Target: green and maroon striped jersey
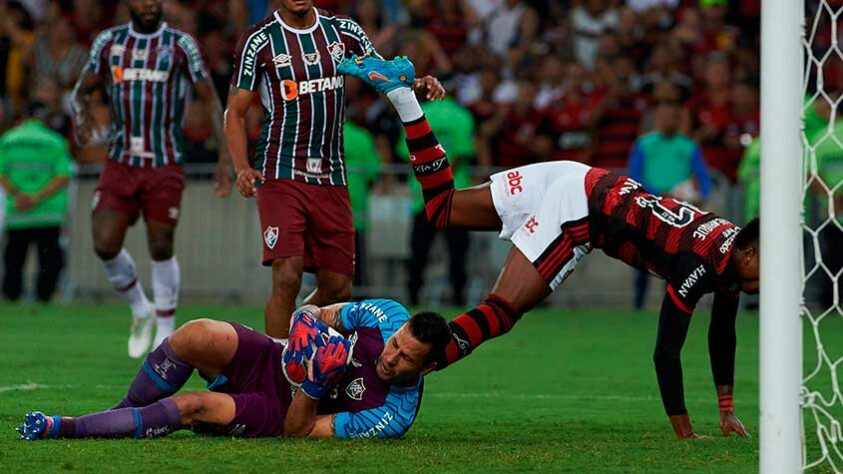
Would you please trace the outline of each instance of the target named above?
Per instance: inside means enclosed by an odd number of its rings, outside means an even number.
[[[187,95],[191,85],[209,77],[194,38],[185,33],[169,27],[163,22],[158,31],[151,34],[141,34],[133,30],[131,23],[106,30],[98,35],[91,49],[86,72],[100,74],[106,82],[110,98],[112,119],[109,158],[133,166],[151,167],[182,163],[184,156],[183,117]]]
[[[344,77],[337,72],[337,66],[347,54],[377,54],[362,28],[350,18],[333,15],[317,9],[317,20],[313,26],[305,30],[293,28],[285,23],[277,12],[248,30],[242,37],[236,51],[232,87],[259,92],[264,114],[261,134],[256,147],[255,168],[261,170],[266,179],[290,179],[318,185],[346,185],[343,143],[343,125],[345,114]]]

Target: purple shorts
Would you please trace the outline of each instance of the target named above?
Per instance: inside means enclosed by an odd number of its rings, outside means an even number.
[[[238,323],[231,322],[238,336],[238,345],[234,358],[221,374],[209,387],[212,391],[229,394],[234,400],[236,408],[234,420],[223,430],[226,434],[247,437],[265,437],[282,436],[284,432],[284,423],[287,410],[292,400],[292,388],[284,376],[281,367],[281,353],[284,347],[266,336]]]

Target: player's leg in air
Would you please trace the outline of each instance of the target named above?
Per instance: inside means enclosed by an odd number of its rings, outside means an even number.
[[[26,414],[24,422],[18,429],[22,439],[31,440],[50,438],[93,438],[156,437],[196,425],[205,424],[225,426],[231,423],[235,416],[235,400],[230,394],[212,392],[199,392],[174,395],[187,382],[195,368],[208,379],[216,377],[230,364],[238,350],[238,334],[234,326],[228,323],[210,320],[196,320],[186,324],[149,353],[124,398],[113,409],[77,417],[47,416],[40,412]]]
[[[397,111],[405,129],[414,173],[422,187],[427,218],[439,229],[464,228],[475,230],[503,230],[502,235],[515,243],[491,292],[483,304],[457,317],[449,323],[454,339],[446,351],[446,361],[439,365],[440,370],[470,353],[483,342],[509,332],[523,314],[543,300],[563,281],[589,249],[586,245],[588,239],[586,223],[587,209],[584,192],[574,205],[561,209],[565,187],[577,186],[576,178],[570,182],[555,183],[541,200],[532,199],[532,208],[537,212],[516,228],[503,226],[502,215],[495,204],[493,182],[467,189],[455,190],[451,171],[444,148],[440,145],[426,120],[413,90],[414,67],[406,57],[385,61],[370,57],[346,59],[339,67],[339,72],[359,78],[387,96]],[[498,196],[508,192],[510,196],[523,192],[518,183],[524,176],[512,169],[509,175],[498,176]],[[574,175],[584,175],[585,169],[574,165]],[[546,202],[553,202],[552,206],[541,206]],[[540,173],[545,170],[534,169],[532,173]]]

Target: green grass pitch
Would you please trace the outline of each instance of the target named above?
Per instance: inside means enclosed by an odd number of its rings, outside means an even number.
[[[427,379],[422,408],[413,428],[401,441],[257,440],[201,437],[185,431],[160,440],[55,440],[33,443],[21,442],[13,429],[25,413],[36,408],[50,414],[78,415],[107,408],[121,398],[140,364],[126,356],[128,310],[122,306],[75,305],[50,307],[0,305],[0,468],[4,471],[158,472],[183,471],[222,472],[304,472],[308,471],[423,472],[515,472],[526,471],[631,473],[724,472],[757,472],[758,442],[758,320],[755,314],[741,314],[738,320],[738,348],[736,374],[736,411],[754,437],[747,439],[719,437],[716,399],[709,368],[706,341],[708,317],[703,312],[693,323],[683,355],[686,398],[697,431],[715,438],[682,442],[675,440],[660,401],[651,357],[657,322],[655,313],[537,310],[527,315],[509,335],[484,345],[468,359]],[[262,327],[262,308],[184,306],[179,311],[179,321],[200,317],[235,320],[257,328]],[[197,376],[186,388],[202,389]]]

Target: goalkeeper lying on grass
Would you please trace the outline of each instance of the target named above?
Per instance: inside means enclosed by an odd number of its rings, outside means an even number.
[[[344,303],[322,308],[307,306],[294,313],[286,345],[239,324],[203,319],[186,323],[147,356],[124,398],[110,410],[78,417],[47,416],[40,412],[30,412],[18,430],[23,440],[51,438],[142,438],[163,436],[184,428],[230,436],[258,437],[297,436],[352,438],[400,438],[411,427],[420,406],[424,375],[433,370],[451,336],[446,322],[440,315],[428,312],[411,316],[403,306],[391,300],[369,300],[356,303]],[[208,391],[177,394],[196,369],[208,382]]]

